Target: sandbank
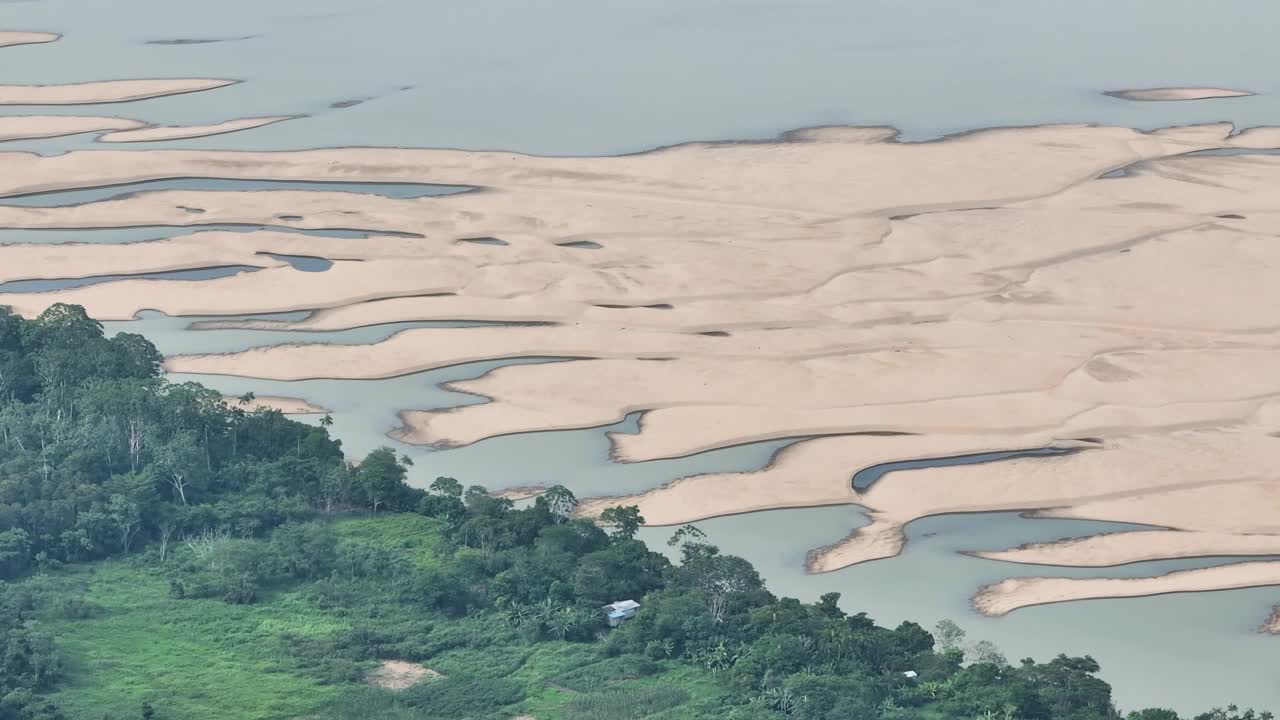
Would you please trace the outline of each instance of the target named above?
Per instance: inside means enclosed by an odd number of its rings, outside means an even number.
[[[16,31],[0,31],[0,48],[28,44],[39,44],[51,42],[58,40],[62,35],[56,33],[42,32]]]
[[[1280,585],[1280,561],[1255,561],[1174,572],[1154,577],[1130,578],[1055,578],[1042,577],[1012,578],[982,588],[973,598],[973,607],[984,616],[1000,616],[1022,607],[1087,599],[1137,597],[1175,593],[1216,591],[1252,587]]]
[[[933,514],[1019,510],[1169,528],[1010,551],[1005,558],[1102,566],[1159,557],[1265,553],[1279,534],[1280,489],[1272,474],[1280,427],[1280,287],[1273,281],[1280,268],[1280,156],[1202,154],[1198,151],[1280,145],[1280,132],[1215,124],[1144,132],[1115,127],[1061,126],[985,130],[927,143],[901,143],[885,128],[815,128],[761,143],[696,143],[614,158],[548,158],[509,153],[356,148],[266,154],[172,150],[71,152],[57,157],[6,154],[0,196],[180,177],[442,183],[480,188],[477,192],[405,200],[355,192],[147,192],[62,208],[0,205],[0,227],[59,228],[225,223],[322,228],[380,228],[423,237],[308,238],[272,232],[204,233],[133,247],[0,248],[0,267],[47,277],[258,261],[263,271],[196,282],[127,280],[48,293],[10,293],[0,299],[27,316],[58,302],[79,302],[100,319],[127,319],[146,307],[174,315],[234,315],[307,309],[302,321],[217,323],[222,326],[333,330],[411,320],[536,321],[540,327],[413,328],[368,346],[296,345],[166,359],[169,370],[278,379],[383,378],[462,362],[538,355],[578,358],[562,363],[506,367],[451,386],[492,400],[443,412],[404,406],[397,438],[422,445],[464,445],[502,434],[603,426],[643,410],[639,433],[612,436],[614,457],[636,463],[761,440],[798,438],[759,472],[698,475],[644,493],[583,501],[586,516],[613,504],[637,504],[651,524],[672,525],[736,512],[855,503],[867,509],[872,524],[811,554],[814,572],[890,557],[901,550],[906,523]],[[855,471],[886,462],[1045,447],[1088,447],[1076,454],[892,473],[861,494],[850,486]],[[323,274],[263,263],[260,252],[322,256],[336,262]],[[602,246],[588,251],[561,245],[584,238]],[[506,245],[458,241],[494,237]]]
[[[298,398],[274,396],[256,396],[248,402],[242,402],[237,396],[224,396],[222,400],[234,408],[239,408],[250,413],[260,410],[277,410],[286,415],[321,414],[329,413],[329,410]]]
[[[59,85],[0,85],[0,105],[63,105],[96,104],[124,102],[209,90],[234,84],[236,80],[208,79],[140,79],[136,80],[111,80]]]
[[[1055,566],[1100,567],[1180,557],[1266,555],[1280,555],[1280,534],[1244,535],[1224,533],[1155,530],[1125,532],[1070,539],[1049,543],[1036,543],[1001,551],[982,551],[970,553],[975,556],[1007,562]]]
[[[98,138],[98,142],[113,143],[150,142],[196,138],[231,133],[256,128],[294,118],[298,116],[269,116],[265,117],[236,119],[214,124],[197,126],[156,126],[131,129],[108,133]]]
[[[0,141],[54,137],[81,133],[114,130],[128,130],[145,126],[142,122],[124,118],[69,116],[46,116],[18,116],[0,117]]]
[[[1180,101],[1251,96],[1256,93],[1248,91],[1219,88],[1199,87],[1167,87],[1163,88],[1136,89],[1104,92],[1108,96],[1127,100],[1152,102],[1165,101]]]

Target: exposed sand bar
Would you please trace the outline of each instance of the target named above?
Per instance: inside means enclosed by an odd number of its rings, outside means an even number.
[[[1007,550],[973,552],[975,556],[1007,562],[1058,566],[1099,567],[1179,557],[1269,555],[1280,555],[1280,535],[1240,535],[1228,533],[1190,532],[1156,530],[1127,532],[1064,540],[1056,542],[1031,544]]]
[[[108,133],[98,138],[98,142],[115,143],[144,142],[163,141],[196,138],[224,134],[256,128],[294,118],[298,116],[269,116],[265,117],[236,119],[215,124],[199,126],[165,126],[143,127],[139,129],[129,129]]]
[[[54,137],[81,133],[101,131],[123,131],[146,126],[143,122],[124,118],[69,116],[9,116],[0,118],[0,141]]]
[[[982,588],[973,598],[973,607],[984,616],[1000,616],[1023,607],[1087,599],[1137,597],[1173,593],[1215,591],[1251,587],[1280,585],[1280,561],[1238,563],[1215,567],[1174,572],[1161,576],[1145,578],[1011,578]]]
[[[1280,534],[1280,485],[1273,473],[1280,429],[1280,284],[1279,156],[1187,154],[1280,143],[1280,133],[1216,124],[1151,132],[1076,126],[990,130],[919,144],[896,143],[884,128],[825,128],[792,133],[780,142],[688,145],[611,158],[546,158],[496,152],[354,149],[275,153],[93,151],[50,157],[8,154],[0,195],[178,177],[442,183],[480,187],[480,192],[402,200],[362,193],[154,191],[61,208],[0,206],[0,227],[51,228],[208,223],[290,224],[297,228],[376,227],[424,236],[285,240],[276,233],[203,233],[137,248],[0,249],[0,266],[47,278],[109,266],[119,271],[245,262],[260,252],[323,256],[337,263],[323,274],[282,267],[198,282],[128,280],[48,293],[11,293],[0,299],[30,316],[57,302],[79,302],[100,319],[127,318],[146,307],[174,315],[226,315],[310,309],[308,318],[271,329],[338,329],[412,320],[537,320],[545,327],[416,328],[367,346],[308,345],[168,359],[170,370],[279,379],[386,377],[473,360],[546,354],[583,360],[504,368],[452,386],[493,400],[444,412],[405,407],[397,437],[416,443],[457,446],[501,434],[600,426],[644,410],[638,434],[613,435],[614,455],[625,462],[672,457],[758,440],[819,436],[787,447],[762,471],[694,476],[636,496],[584,501],[585,515],[616,503],[637,504],[651,524],[670,524],[767,508],[859,503],[873,523],[809,558],[815,572],[892,556],[902,549],[904,527],[916,518],[945,513],[1048,509],[1056,515],[1140,523],[1180,532],[1123,534],[1060,552],[1096,565],[1259,548]],[[1091,448],[1073,455],[895,472],[860,494],[849,483],[854,472],[876,464],[995,451],[1074,446]],[[559,246],[583,238],[602,246],[589,251]],[[458,241],[496,237],[503,246]],[[1100,177],[1127,166],[1125,177]]]
[[[239,81],[218,79],[140,79],[136,80],[111,80],[59,85],[0,85],[0,105],[70,105],[127,102],[152,98],[209,90],[233,84]]]
[[[239,398],[232,396],[224,396],[223,399],[226,403],[234,408],[239,408],[247,412],[254,412],[260,410],[277,410],[287,415],[320,414],[330,412],[326,409],[298,398],[271,396],[256,396],[248,402],[241,402]]]
[[[1248,91],[1218,88],[1198,87],[1168,87],[1164,88],[1137,89],[1105,92],[1105,94],[1110,96],[1128,100],[1154,102],[1163,101],[1180,101],[1251,96],[1256,93]]]
[[[12,31],[0,31],[0,48],[28,44],[39,44],[51,42],[58,40],[62,35],[56,33],[42,32]]]

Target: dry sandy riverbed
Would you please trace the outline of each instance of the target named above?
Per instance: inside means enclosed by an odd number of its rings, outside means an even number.
[[[204,281],[126,280],[49,293],[6,293],[3,300],[29,316],[56,302],[78,302],[102,319],[125,319],[148,307],[176,316],[315,310],[306,320],[273,328],[339,329],[405,320],[537,320],[541,327],[415,328],[376,344],[287,346],[167,360],[169,370],[281,379],[386,377],[473,360],[543,354],[584,358],[570,362],[506,367],[453,386],[493,401],[446,411],[404,410],[398,437],[410,442],[455,446],[506,433],[598,426],[644,410],[639,434],[614,436],[614,455],[625,462],[671,457],[757,440],[815,435],[780,452],[763,471],[690,477],[639,495],[584,502],[587,515],[618,502],[638,504],[652,524],[672,524],[751,510],[857,502],[869,509],[871,525],[810,557],[815,572],[899,553],[907,522],[939,513],[1027,510],[1169,528],[1008,551],[998,559],[1097,566],[1174,556],[1271,553],[1280,539],[1280,481],[1272,471],[1280,440],[1279,286],[1280,156],[1187,154],[1208,149],[1276,147],[1280,133],[1218,124],[1147,132],[1111,127],[1058,126],[980,131],[929,143],[901,144],[884,128],[818,128],[766,143],[695,143],[619,158],[546,158],[499,152],[351,149],[274,153],[178,151],[83,151],[52,157],[8,153],[0,193],[15,194],[177,177],[437,183],[480,187],[484,191],[406,200],[355,192],[141,192],[102,202],[51,207],[0,206],[0,227],[59,228],[232,223],[374,230],[362,241],[272,232],[203,233],[136,246],[0,246],[0,266],[11,276],[77,277],[235,264],[258,264],[260,271]],[[850,487],[854,471],[884,462],[1049,446],[1085,448],[1071,455],[895,473],[861,493]],[[301,273],[261,252],[318,255],[337,261],[327,272]],[[1256,563],[1230,569],[1232,585],[1269,584],[1274,564]],[[1142,594],[1126,584],[1072,585],[1052,597]],[[1160,586],[1180,591],[1223,587],[1222,574],[1196,572]]]

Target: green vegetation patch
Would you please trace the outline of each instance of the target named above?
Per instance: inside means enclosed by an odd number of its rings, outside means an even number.
[[[70,718],[135,717],[144,701],[163,708],[165,718],[241,718],[245,720],[265,720],[305,714],[331,700],[337,691],[307,676],[281,647],[279,638],[287,632],[312,635],[341,631],[344,623],[289,595],[256,605],[234,605],[215,600],[178,600],[168,597],[167,582],[152,572],[113,560],[53,579],[52,586],[86,584],[91,616],[81,619],[50,617],[43,622],[55,635],[69,670],[69,682],[50,696]]]

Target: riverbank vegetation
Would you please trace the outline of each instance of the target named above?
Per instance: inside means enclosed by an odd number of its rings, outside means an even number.
[[[932,634],[911,621],[891,629],[841,609],[837,593],[810,604],[772,594],[747,560],[726,554],[693,526],[674,534],[681,562],[673,563],[634,537],[645,521],[634,507],[610,510],[600,525],[575,516],[575,496],[557,485],[524,508],[448,477],[419,490],[405,485],[406,460],[383,448],[352,464],[327,432],[266,409],[247,412],[197,384],[170,384],[160,376],[158,352],[139,335],[109,337],[76,306],[55,306],[33,321],[0,314],[0,720],[261,719],[277,718],[431,720],[535,718],[539,720],[785,720],[939,720],[943,719],[1108,720],[1119,717],[1097,663],[1087,657],[1009,663],[991,647],[965,649],[959,628],[945,623]],[[637,616],[611,631],[598,608],[621,598],[641,601]],[[1269,718],[1232,708],[1197,716],[1197,720]],[[1129,720],[1177,720],[1170,710],[1131,712]]]

